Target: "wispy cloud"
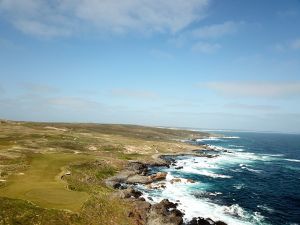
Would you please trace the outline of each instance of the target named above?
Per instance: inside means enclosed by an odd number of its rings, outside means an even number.
[[[1,86],[0,87],[0,95],[3,95],[5,92],[4,88]]]
[[[238,32],[241,26],[245,24],[245,22],[237,21],[226,21],[222,23],[212,24],[205,26],[201,26],[185,32],[180,33],[180,34],[169,39],[169,42],[177,47],[182,47],[186,46],[191,45],[191,50],[195,52],[206,53],[213,53],[217,51],[222,48],[222,46],[217,39],[226,37],[226,36],[234,34]]]
[[[28,83],[21,83],[20,86],[28,92],[33,93],[39,94],[50,93],[55,93],[55,94],[60,91],[60,89],[56,87],[46,84]]]
[[[3,38],[0,37],[0,48],[17,48],[15,43],[14,43],[11,41],[7,39]]]
[[[256,82],[210,82],[200,85],[203,87],[205,87],[219,94],[224,96],[245,97],[262,97],[266,98],[283,97],[300,97],[300,81],[290,82],[260,82]]]
[[[195,44],[192,47],[192,51],[196,52],[207,53],[209,54],[214,53],[220,49],[221,47],[221,45],[217,43],[201,42],[199,42]]]
[[[273,46],[273,49],[276,51],[280,52],[284,52],[292,50],[295,51],[300,50],[300,38],[296,38],[298,39],[295,39],[281,43],[278,43]]]
[[[40,21],[28,20],[21,20],[14,22],[14,24],[18,29],[27,34],[32,34],[37,36],[42,37],[50,38],[60,36],[70,36],[72,32],[69,28],[57,26],[53,24],[38,22]]]
[[[295,17],[299,15],[299,11],[293,10],[295,9],[292,9],[288,10],[278,11],[277,14],[278,16],[284,18],[288,18]]]
[[[140,32],[170,32],[174,33],[179,31],[196,21],[203,19],[206,15],[206,9],[212,0],[192,0],[188,1],[182,0],[164,0],[166,1],[154,0],[150,1],[146,0],[122,0],[124,1],[112,0],[108,1],[102,0],[69,0],[53,1],[31,0],[24,1],[14,0],[2,0],[0,3],[0,12],[3,12],[4,17],[12,23],[18,29],[25,33],[45,37],[65,36],[89,27],[98,32],[108,31],[113,33]]]
[[[298,39],[293,40],[290,44],[290,48],[294,50],[300,50],[300,38]]]
[[[243,23],[243,22],[226,21],[226,22],[219,24],[214,24],[207,26],[201,27],[192,31],[192,33],[193,37],[203,39],[217,38],[222,37],[226,35],[233,34],[237,32],[239,28]]]
[[[63,97],[50,98],[46,100],[46,104],[49,104],[50,106],[59,107],[69,108],[76,109],[84,110],[85,109],[93,109],[101,107],[102,109],[102,104],[99,103],[99,102],[77,97],[65,97],[67,96]]]
[[[161,59],[166,59],[168,60],[173,58],[173,55],[171,53],[157,49],[152,49],[150,52],[151,55],[156,58]]]
[[[253,105],[249,104],[235,103],[231,103],[229,104],[225,104],[224,107],[227,108],[239,109],[246,110],[263,111],[267,112],[272,111],[276,111],[280,109],[280,107],[279,106],[269,105]]]
[[[159,96],[155,93],[150,91],[140,90],[122,89],[113,89],[112,91],[111,89],[111,94],[116,97],[136,98],[149,99],[157,98]]]

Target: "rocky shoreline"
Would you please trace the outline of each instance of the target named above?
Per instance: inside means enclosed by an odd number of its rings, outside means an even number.
[[[178,203],[170,202],[167,198],[158,203],[152,205],[142,197],[142,192],[136,190],[131,186],[138,184],[146,185],[150,188],[165,188],[160,186],[156,187],[155,183],[166,179],[167,173],[162,172],[158,172],[154,174],[149,174],[149,167],[169,167],[170,165],[174,165],[174,161],[171,157],[182,155],[193,155],[199,157],[212,157],[211,155],[207,155],[196,151],[200,150],[195,150],[187,153],[181,153],[170,155],[159,155],[155,156],[155,160],[152,162],[145,163],[137,161],[130,161],[124,170],[123,170],[116,175],[105,180],[105,184],[110,187],[119,190],[111,195],[115,198],[123,199],[132,203],[134,207],[131,211],[128,216],[133,218],[138,225],[183,225],[181,224],[190,225],[226,225],[226,223],[219,221],[214,221],[209,218],[204,218],[200,217],[194,218],[190,221],[184,223],[183,217],[184,213],[177,209]],[[180,179],[175,179],[171,182],[181,182]],[[203,150],[210,150],[206,145]],[[193,182],[192,179],[186,182]]]

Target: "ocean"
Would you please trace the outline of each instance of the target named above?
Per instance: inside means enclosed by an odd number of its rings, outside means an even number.
[[[205,151],[208,157],[184,156],[174,156],[170,157],[176,162],[169,168],[163,167],[152,168],[152,172],[163,171],[168,173],[166,181],[162,181],[165,188],[150,189],[148,186],[138,185],[137,188],[142,191],[147,200],[154,203],[166,198],[174,202],[178,202],[178,208],[185,213],[184,219],[186,223],[194,217],[201,217],[224,221],[229,225],[260,224],[291,224],[300,224],[300,134],[294,134],[227,132],[223,132],[224,138],[211,138],[194,141],[195,147],[205,144],[210,146],[212,150]],[[189,179],[194,180],[193,184]]]

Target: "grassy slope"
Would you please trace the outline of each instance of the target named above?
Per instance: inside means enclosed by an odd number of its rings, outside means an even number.
[[[62,181],[58,175],[61,171],[62,167],[71,162],[80,161],[90,159],[88,156],[80,156],[68,153],[55,153],[53,154],[35,154],[32,159],[29,168],[21,174],[12,175],[9,179],[6,186],[1,189],[0,196],[29,200],[43,207],[49,208],[68,209],[74,211],[79,211],[82,205],[88,198],[88,194],[84,192],[76,192],[65,189],[66,184]]]
[[[103,179],[112,175],[123,167],[127,160],[133,159],[144,160],[151,160],[152,154],[171,152],[180,152],[190,150],[195,147],[176,141],[183,138],[195,138],[206,134],[187,131],[182,131],[126,125],[69,124],[28,123],[2,122],[0,126],[0,210],[5,213],[0,214],[0,224],[14,224],[13,219],[19,218],[18,224],[47,224],[42,220],[49,217],[56,224],[61,224],[63,216],[65,224],[98,224],[100,220],[102,224],[130,224],[127,214],[130,207],[127,203],[113,200],[109,196],[112,190],[108,189],[103,183]],[[71,175],[60,177],[67,171],[71,171]],[[36,216],[32,223],[27,223],[34,214]],[[72,210],[71,214],[60,209]],[[27,200],[35,204],[30,204]]]

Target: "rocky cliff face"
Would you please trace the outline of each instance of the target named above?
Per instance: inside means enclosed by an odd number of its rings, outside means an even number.
[[[127,201],[131,202],[133,207],[128,216],[132,218],[137,225],[179,225],[184,224],[183,218],[184,214],[179,210],[177,208],[177,203],[170,202],[167,198],[158,203],[152,205],[144,200],[146,199],[141,197],[142,193],[127,185],[136,184],[149,184],[155,186],[155,182],[158,181],[165,180],[167,174],[162,172],[157,173],[149,176],[147,175],[148,169],[150,165],[139,162],[130,162],[125,169],[118,174],[110,178],[105,181],[106,185],[119,190],[112,194],[112,197],[123,199]],[[197,217],[199,218],[194,218],[189,222],[185,225],[226,225],[226,223],[219,221],[216,222],[208,218],[205,219],[201,217]],[[168,162],[164,163],[159,163],[158,166],[168,166]]]

